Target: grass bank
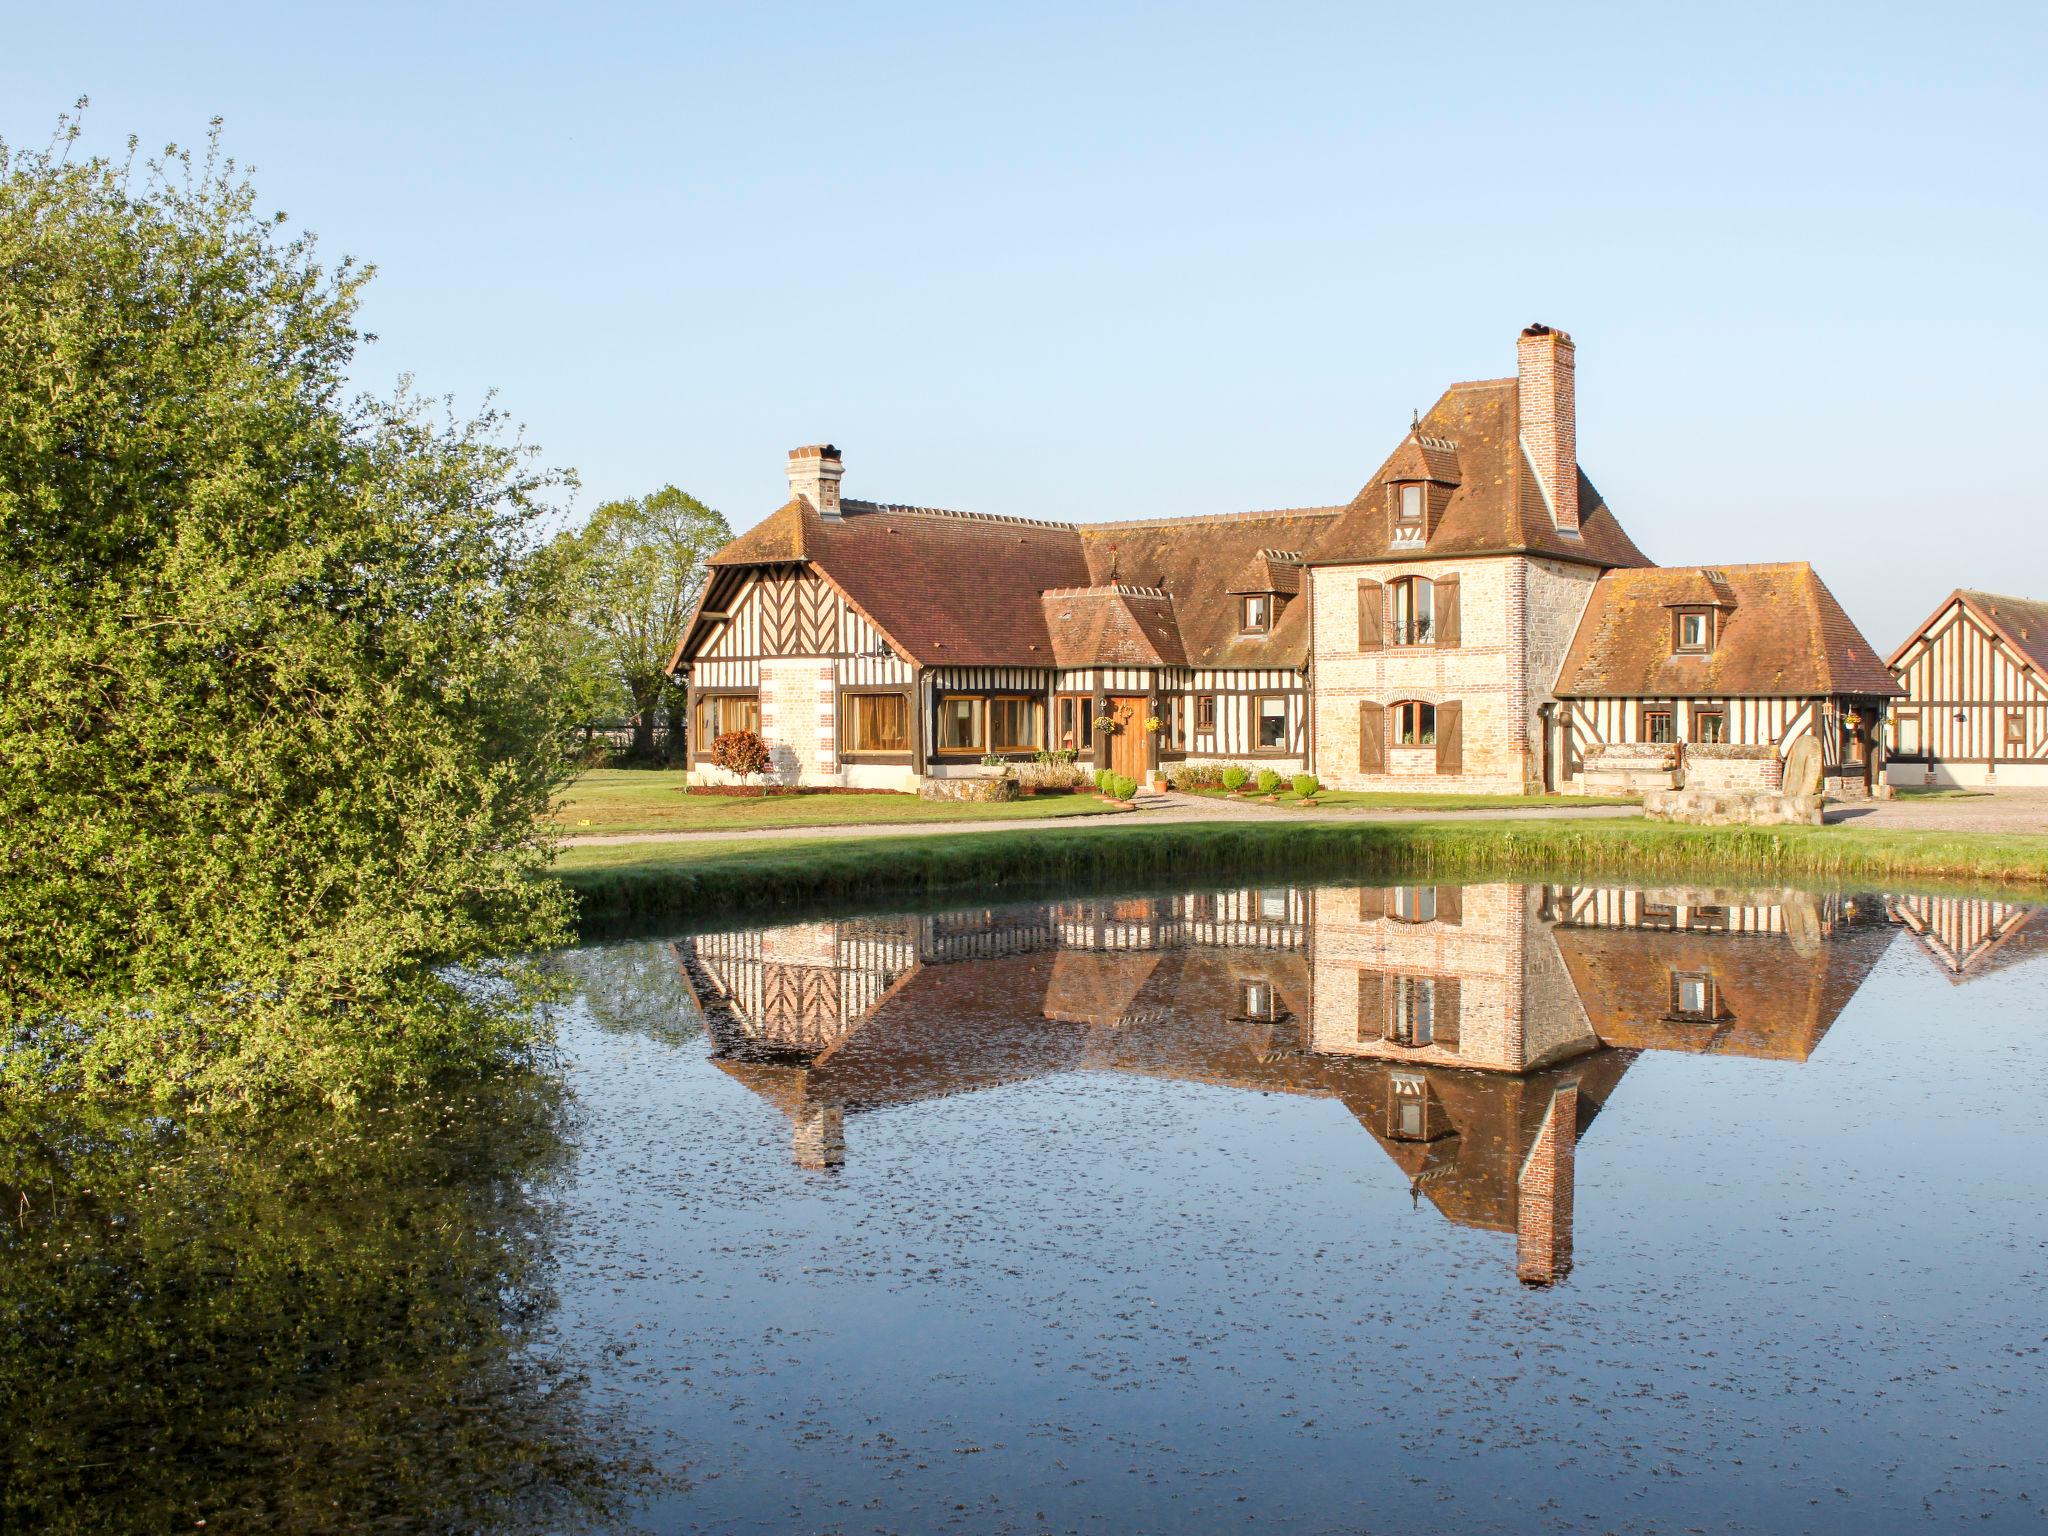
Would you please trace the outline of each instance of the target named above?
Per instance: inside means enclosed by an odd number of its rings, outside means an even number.
[[[1322,790],[1310,801],[1304,801],[1283,784],[1273,804],[1283,808],[1355,809],[1362,811],[1399,810],[1431,810],[1445,812],[1477,810],[1538,810],[1542,809],[1633,806],[1641,804],[1641,796],[1627,797],[1359,791]],[[1247,800],[1263,804],[1263,798],[1254,794],[1233,794],[1221,789],[1197,789],[1184,792],[1219,800]]]
[[[587,771],[570,786],[553,820],[571,836],[724,830],[767,830],[780,828],[1033,819],[1112,814],[1117,809],[1093,794],[1044,795],[991,804],[923,800],[913,794],[885,792],[842,794],[716,795],[687,792],[681,769]]]
[[[2048,888],[2048,836],[1859,830],[1853,827],[1710,828],[1603,819],[1547,822],[1273,823],[1092,824],[1024,832],[976,831],[935,837],[774,839],[575,848],[564,853],[556,872],[579,896],[586,932],[666,917],[691,918],[835,901],[1001,892],[1006,898],[1033,888],[1110,889],[1173,881],[1370,877],[1677,878],[2007,887],[2037,898]]]

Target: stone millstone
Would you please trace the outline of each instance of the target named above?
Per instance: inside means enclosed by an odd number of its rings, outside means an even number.
[[[1809,733],[1795,740],[1786,757],[1782,792],[1789,797],[1801,798],[1817,794],[1822,786],[1823,758],[1819,742]]]

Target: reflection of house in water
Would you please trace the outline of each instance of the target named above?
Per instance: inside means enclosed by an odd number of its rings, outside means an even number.
[[[1521,1278],[1547,1284],[1570,1270],[1575,1147],[1641,1048],[1805,1058],[1894,934],[1879,902],[1797,896],[1744,905],[1695,894],[1488,885],[1351,889],[1281,887],[822,923],[679,940],[677,958],[704,1011],[717,1065],[789,1115],[797,1161],[818,1168],[842,1161],[847,1116],[1067,1071],[1108,1071],[1336,1099],[1443,1215],[1463,1225],[1515,1233]]]
[[[1950,982],[1960,985],[2048,955],[2048,918],[2041,907],[1984,898],[1912,895],[1887,898],[1891,919],[1910,933],[1923,953]]]

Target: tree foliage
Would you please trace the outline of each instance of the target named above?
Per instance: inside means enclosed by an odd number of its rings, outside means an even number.
[[[646,496],[601,504],[582,529],[560,536],[572,568],[577,571],[578,612],[582,627],[608,663],[613,680],[635,723],[634,755],[644,760],[654,756],[654,727],[663,704],[672,700],[667,668],[708,573],[707,559],[733,537],[724,516],[670,484]]]
[[[74,1086],[231,1102],[310,1090],[333,1098],[503,1060],[536,1044],[523,966],[490,962],[561,940],[566,900],[540,873],[550,854],[539,818],[566,773],[569,722],[557,666],[564,596],[533,549],[560,476],[544,471],[494,408],[464,420],[403,384],[386,398],[349,392],[365,267],[320,264],[311,236],[290,236],[214,138],[208,153],[73,161],[75,126],[47,151],[0,148],[0,914],[0,1088]]]
[[[734,774],[743,780],[759,775],[765,776],[772,764],[772,757],[763,739],[755,731],[738,730],[721,734],[712,741],[710,752],[711,760],[716,767]]]

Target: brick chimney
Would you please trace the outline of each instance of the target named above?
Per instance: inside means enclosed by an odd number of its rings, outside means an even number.
[[[814,444],[791,449],[788,455],[787,473],[791,496],[804,498],[823,518],[837,520],[842,516],[839,489],[844,470],[840,450],[829,444]]]
[[[1562,1280],[1571,1269],[1578,1084],[1569,1080],[1557,1088],[1517,1179],[1517,1277],[1530,1286],[1547,1286]]]
[[[1569,334],[1538,323],[1525,329],[1518,338],[1519,438],[1545,496],[1555,527],[1574,535],[1580,531],[1575,414],[1575,349]]]

